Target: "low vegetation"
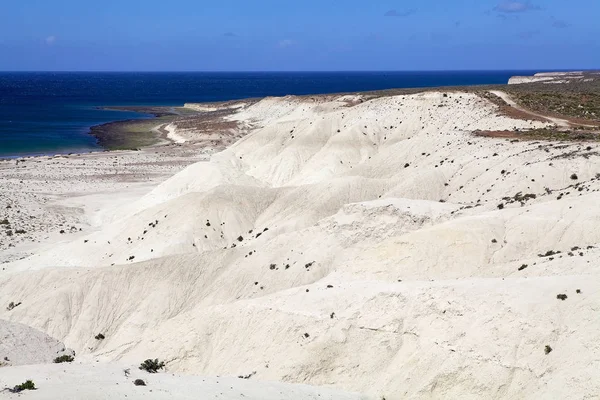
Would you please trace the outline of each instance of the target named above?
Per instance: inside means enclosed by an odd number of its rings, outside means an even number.
[[[160,361],[157,359],[151,360],[153,359],[147,359],[140,365],[139,369],[142,370],[146,371],[150,373],[157,373],[159,370],[164,369],[165,365],[164,361]]]
[[[528,266],[528,264],[523,264],[517,269],[520,271],[521,271],[527,268]]]
[[[512,89],[511,94],[521,106],[538,113],[547,114],[551,114],[594,121],[600,119],[600,93],[589,92],[577,93],[568,93],[564,91],[552,90],[541,92],[521,91]]]
[[[256,374],[256,371],[253,371],[252,373],[245,375],[239,375],[238,378],[241,379],[247,379],[245,380],[249,379]]]
[[[74,357],[66,354],[58,357],[57,356],[54,360],[54,363],[63,363],[67,362],[69,363],[74,361]]]
[[[25,382],[19,385],[14,386],[12,389],[9,389],[10,392],[15,393],[19,393],[25,390],[36,390],[35,383],[31,380],[26,380]]]
[[[537,195],[535,194],[530,193],[526,194],[522,194],[522,192],[518,192],[512,197],[503,197],[503,200],[507,203],[505,204],[509,204],[517,202],[521,204],[521,206],[525,205],[526,202],[537,198]]]
[[[590,130],[546,128],[540,128],[519,132],[517,132],[517,136],[525,140],[541,140],[564,141],[596,141],[600,140],[600,134],[596,131]]]
[[[21,302],[16,303],[11,301],[8,305],[7,308],[8,311],[10,311],[14,309],[16,307],[22,304]]]
[[[542,254],[538,254],[538,257],[542,257],[540,258],[546,257],[550,257],[561,253],[561,251],[557,251],[549,250],[546,253]]]

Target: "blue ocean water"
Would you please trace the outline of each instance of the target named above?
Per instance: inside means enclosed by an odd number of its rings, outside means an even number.
[[[0,157],[20,155],[64,153],[74,151],[101,150],[89,132],[91,126],[117,120],[150,117],[146,115],[130,112],[100,110],[96,107],[122,105],[158,105],[179,106],[187,102],[221,101],[253,97],[328,93],[405,88],[485,84],[505,84],[512,75],[529,75],[535,71],[450,71],[446,72],[356,72],[206,73],[86,73],[0,72]]]

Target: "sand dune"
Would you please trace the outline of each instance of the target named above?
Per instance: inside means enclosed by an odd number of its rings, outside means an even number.
[[[600,321],[596,315],[600,303],[599,226],[600,174],[596,144],[535,142],[477,137],[471,132],[539,128],[551,124],[499,116],[495,105],[469,92],[428,93],[372,98],[363,96],[349,97],[268,98],[240,108],[230,118],[253,131],[209,161],[191,165],[120,211],[122,218],[105,223],[95,232],[41,251],[27,259],[3,265],[0,275],[0,303],[23,302],[13,310],[0,310],[0,317],[38,329],[76,350],[78,364],[65,373],[82,374],[85,368],[105,368],[108,377],[111,363],[135,364],[149,357],[165,359],[169,371],[199,375],[239,376],[256,372],[252,379],[327,386],[387,398],[581,398],[599,393]],[[162,376],[156,386],[175,384]],[[101,331],[107,337],[100,341],[93,337]],[[42,369],[56,380],[55,371]],[[312,398],[306,393],[289,398]]]

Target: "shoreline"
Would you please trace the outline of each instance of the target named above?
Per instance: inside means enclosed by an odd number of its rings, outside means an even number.
[[[147,115],[147,118],[117,120],[91,126],[87,134],[96,137],[98,149],[71,149],[46,153],[37,153],[6,155],[0,155],[0,161],[5,160],[24,159],[40,157],[52,157],[79,154],[86,154],[127,150],[138,151],[145,148],[164,145],[185,143],[186,139],[177,134],[168,132],[165,127],[179,118],[198,116],[204,113],[209,114],[216,111],[235,111],[237,104],[245,103],[252,104],[269,97],[294,97],[299,99],[320,98],[332,98],[348,95],[375,98],[384,96],[405,95],[436,91],[460,91],[480,94],[496,90],[508,91],[513,94],[530,91],[537,92],[542,92],[554,89],[565,90],[569,92],[576,92],[590,83],[583,81],[577,81],[573,83],[560,85],[549,85],[543,81],[534,81],[518,84],[491,84],[447,86],[408,88],[395,88],[357,92],[341,92],[318,94],[254,97],[213,102],[187,103],[181,106],[97,106],[96,109],[105,110],[134,112]],[[584,119],[570,116],[569,120],[576,124],[583,125],[586,121],[600,124],[600,113],[596,119]],[[597,71],[585,71],[583,75],[590,74],[595,77],[599,75]],[[598,80],[594,80],[592,85],[598,85]]]
[[[513,76],[507,75],[506,80],[501,83],[449,85],[445,86],[422,86],[429,84],[421,81],[400,83],[392,80],[387,83],[392,87],[388,89],[377,89],[373,90],[321,92],[316,88],[318,94],[295,95],[300,98],[311,96],[333,96],[354,93],[382,95],[401,94],[407,94],[433,90],[490,90],[508,87],[511,78],[535,78],[539,76],[547,80],[549,76],[556,76],[562,82],[566,77],[584,85],[588,75],[598,77],[598,71],[591,70],[579,71],[574,72],[569,70],[539,73],[540,70],[515,70],[511,72]],[[88,148],[84,149],[63,148],[64,144],[58,143],[56,149],[28,152],[12,153],[0,156],[0,159],[11,159],[23,157],[53,155],[87,151],[98,151],[118,149],[133,149],[148,145],[152,142],[160,142],[160,135],[155,134],[153,138],[145,138],[141,141],[135,138],[125,140],[123,136],[130,129],[139,132],[132,121],[138,119],[115,119],[105,123],[101,123],[87,127],[88,132],[97,137],[100,148]],[[99,106],[91,106],[97,109],[129,111],[140,113],[147,113],[153,116],[150,119],[168,115],[179,115],[178,110],[182,109],[182,105],[148,106],[129,105],[123,106],[113,106],[108,104]],[[426,74],[431,73],[453,72],[459,75],[475,74],[485,72],[505,73],[509,71],[482,70],[484,71],[475,70],[471,71],[420,71]],[[256,100],[257,96],[246,98],[236,98],[236,100]],[[557,85],[544,85],[543,81],[537,87],[548,87]],[[154,126],[145,132],[152,136]],[[510,85],[512,90],[521,90],[515,86],[522,85]],[[121,133],[110,133],[111,128]],[[524,84],[529,88],[534,87],[529,83]],[[404,71],[408,73],[416,73],[419,71]],[[398,87],[394,87],[395,84],[406,85]],[[414,85],[420,85],[420,87],[405,87]],[[443,82],[453,82],[446,78]],[[400,71],[387,71],[392,74]]]
[[[222,111],[217,104],[215,111],[201,112],[170,107],[136,107],[135,111],[151,112],[159,117],[143,119],[115,121],[99,125],[93,128],[109,148],[96,151],[70,151],[63,153],[11,156],[0,159],[0,173],[3,183],[0,193],[0,221],[7,220],[8,224],[0,225],[0,264],[19,260],[43,250],[49,246],[92,233],[112,215],[120,214],[120,208],[127,208],[129,204],[142,197],[160,184],[191,164],[207,160],[216,152],[223,150],[246,133],[245,129],[238,129],[237,124],[223,121],[223,117],[230,114],[229,110]],[[171,133],[165,128],[178,117],[182,132],[178,132],[179,126],[173,126]],[[229,131],[216,134],[211,129],[227,126]]]
[[[209,108],[218,109],[224,105],[248,102],[253,103],[268,97],[283,97],[290,96],[302,98],[364,94],[377,94],[386,96],[390,93],[401,93],[408,94],[441,89],[464,89],[490,85],[483,85],[446,86],[407,88],[394,88],[357,92],[347,91],[327,93],[255,97],[240,98],[218,101],[209,101],[197,103],[185,103],[179,106],[155,106],[137,105],[115,106],[109,105],[92,107],[97,110],[118,111],[128,111],[146,115],[146,117],[137,118],[119,119],[90,126],[86,134],[95,137],[98,148],[92,148],[55,150],[47,152],[8,154],[10,155],[0,155],[0,160],[41,157],[50,157],[77,154],[92,153],[120,150],[138,150],[149,147],[171,143],[180,144],[182,140],[169,138],[167,132],[158,132],[158,128],[172,122],[179,117],[194,115],[208,111],[186,108],[187,104],[201,105]],[[152,126],[150,121],[158,122]],[[491,85],[495,88],[499,85]]]
[[[145,115],[144,117],[116,120],[90,126],[86,134],[92,136],[96,139],[97,148],[67,149],[48,152],[24,153],[5,155],[0,155],[0,161],[4,160],[25,159],[43,157],[67,156],[77,154],[86,154],[107,152],[119,150],[131,150],[136,151],[145,148],[169,143],[166,133],[156,132],[157,128],[163,126],[181,114],[174,110],[179,106],[99,106],[94,108],[100,110],[125,111],[134,112]]]
[[[166,134],[159,129],[173,121],[179,116],[185,114],[182,110],[183,106],[103,106],[97,108],[102,110],[125,111],[134,112],[149,116],[148,118],[118,120],[92,126],[89,131],[89,135],[95,137],[99,146],[108,151],[121,150],[139,150],[139,149],[168,143],[168,138]]]

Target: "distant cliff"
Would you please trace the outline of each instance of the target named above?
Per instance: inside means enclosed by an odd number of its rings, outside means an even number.
[[[509,79],[508,83],[509,85],[518,84],[540,82],[556,84],[563,83],[567,83],[575,81],[589,81],[600,78],[600,71],[572,71],[570,72],[553,72],[537,73],[532,76],[514,76]]]

